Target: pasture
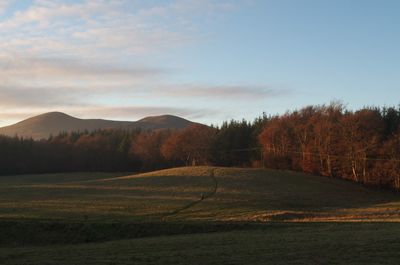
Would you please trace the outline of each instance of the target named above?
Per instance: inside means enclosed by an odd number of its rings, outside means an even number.
[[[324,264],[398,264],[400,248],[400,196],[393,192],[373,189],[342,180],[326,178],[287,171],[256,169],[191,167],[164,170],[142,174],[116,173],[75,173],[11,176],[0,176],[0,227],[2,236],[0,242],[0,264],[205,264]]]

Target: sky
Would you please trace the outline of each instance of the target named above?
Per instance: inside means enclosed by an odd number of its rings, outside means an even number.
[[[391,106],[400,104],[400,1],[396,0],[204,0],[139,1],[133,0],[0,0],[0,126],[5,126],[35,115],[51,111],[61,111],[80,118],[101,118],[121,120],[135,120],[152,115],[171,114],[207,124],[219,124],[225,120],[246,118],[252,120],[263,113],[276,114],[310,105],[327,104],[332,101],[342,101],[350,110],[372,105]]]

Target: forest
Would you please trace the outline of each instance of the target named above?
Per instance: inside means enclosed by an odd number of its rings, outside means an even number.
[[[182,130],[131,131],[117,130],[100,130],[92,132],[64,132],[44,140],[37,141],[15,137],[0,136],[0,174],[17,174],[63,172],[104,171],[138,172],[187,165],[209,165],[233,167],[263,167],[298,171],[330,177],[341,178],[368,185],[400,190],[400,107],[367,107],[354,111],[346,109],[342,103],[332,103],[328,105],[309,106],[280,115],[263,115],[252,121],[230,121],[218,126],[195,125]]]

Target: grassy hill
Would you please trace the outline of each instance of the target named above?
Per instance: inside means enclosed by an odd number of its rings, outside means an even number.
[[[197,167],[164,170],[142,174],[85,173],[8,176],[0,176],[0,228],[2,235],[0,242],[0,264],[244,264],[397,264],[400,257],[400,196],[389,191],[375,190],[346,181],[285,171],[253,169]]]
[[[15,219],[25,218],[32,219],[62,219],[77,220],[86,219],[95,220],[156,221],[173,212],[180,212],[167,217],[171,220],[180,221],[190,220],[195,221],[245,221],[257,222],[280,221],[400,221],[400,197],[392,192],[376,190],[342,180],[321,177],[286,171],[197,167],[189,167],[164,170],[143,174],[119,176],[114,174],[98,173],[49,174],[43,175],[6,176],[0,177],[0,218]],[[202,195],[207,197],[215,188],[217,181],[217,190],[215,194],[198,203]],[[178,211],[191,203],[195,204],[182,211]],[[211,171],[215,177],[211,178]]]

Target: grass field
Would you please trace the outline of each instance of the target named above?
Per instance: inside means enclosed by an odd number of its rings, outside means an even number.
[[[387,191],[371,189],[346,181],[285,171],[227,168],[191,167],[165,170],[142,174],[81,173],[11,176],[0,176],[0,227],[2,236],[0,240],[0,264],[367,264],[400,264],[400,199],[400,195]]]
[[[18,248],[4,248],[0,250],[0,264],[28,264],[32,265],[41,264],[73,264],[77,265],[90,264],[199,264],[361,264],[398,264],[400,259],[400,226],[392,223],[379,224],[375,223],[342,223],[338,224],[303,223],[299,224],[281,224],[267,225],[257,230],[247,230],[226,232],[154,237],[96,243]]]

